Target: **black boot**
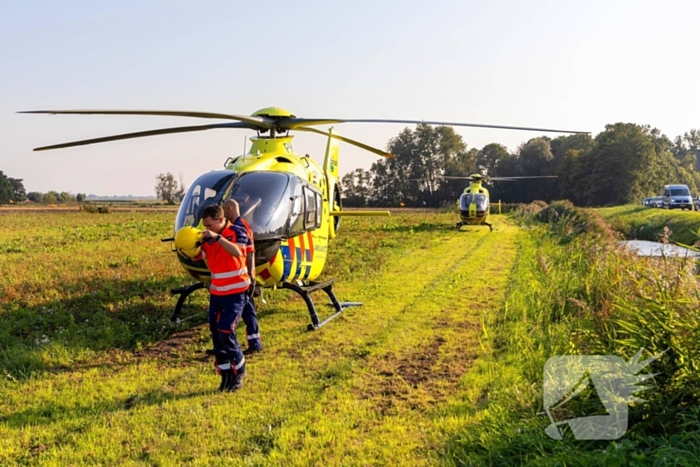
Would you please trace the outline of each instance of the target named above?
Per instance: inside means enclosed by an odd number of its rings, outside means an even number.
[[[219,392],[230,391],[230,387],[234,384],[235,376],[232,369],[228,368],[230,369],[220,371],[221,377],[221,383],[218,389]]]
[[[229,384],[226,389],[229,393],[240,389],[243,385],[243,381],[246,376],[246,372],[242,372],[232,376],[229,380]]]

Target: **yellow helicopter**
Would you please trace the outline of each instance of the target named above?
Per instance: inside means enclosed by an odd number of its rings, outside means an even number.
[[[246,154],[228,159],[224,164],[225,170],[213,171],[200,176],[189,188],[182,201],[174,225],[175,236],[162,241],[174,243],[178,260],[189,275],[198,282],[170,291],[179,297],[171,318],[178,321],[181,308],[189,294],[210,284],[210,273],[205,260],[194,260],[198,240],[191,227],[201,227],[201,212],[204,206],[223,203],[230,198],[239,203],[241,215],[249,224],[254,234],[256,280],[259,287],[289,289],[299,294],[307,305],[311,318],[310,330],[319,328],[338,316],[345,308],[359,303],[340,303],[332,291],[333,279],[317,282],[325,264],[329,240],[337,236],[341,216],[390,215],[386,212],[356,211],[342,211],[342,191],[339,182],[339,140],[384,157],[395,157],[386,152],[337,134],[331,128],[328,132],[309,127],[342,123],[376,123],[427,124],[572,133],[579,132],[493,125],[403,120],[317,118],[299,118],[283,108],[267,107],[247,116],[243,115],[188,111],[114,110],[55,110],[25,111],[19,113],[176,116],[228,120],[234,122],[167,128],[116,135],[40,147],[33,150],[40,151],[157,135],[218,129],[249,129],[257,132],[257,136],[250,138],[252,145]],[[290,130],[308,132],[325,136],[328,140],[323,166],[319,165],[307,155],[301,156],[294,152]],[[310,295],[318,289],[327,293],[336,312],[321,322]]]
[[[473,174],[467,177],[447,176],[440,177],[444,179],[457,180],[469,180],[470,184],[464,191],[457,202],[459,208],[461,221],[455,224],[458,230],[465,225],[470,225],[477,226],[484,225],[489,227],[490,231],[493,231],[493,225],[489,223],[490,209],[490,198],[488,190],[482,186],[482,183],[493,181],[516,181],[520,179],[528,179],[557,178],[557,176],[531,176],[509,177],[485,177],[480,174]],[[501,204],[499,199],[498,208],[500,214],[501,209]]]

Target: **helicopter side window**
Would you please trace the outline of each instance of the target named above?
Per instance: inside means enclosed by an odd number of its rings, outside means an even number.
[[[292,205],[291,214],[289,224],[289,236],[295,236],[305,231],[304,223],[305,225],[304,202],[304,194],[301,183],[296,177],[292,181],[291,195]]]
[[[321,206],[319,202],[319,195],[309,187],[305,185],[304,189],[305,209],[304,225],[305,229],[314,229],[320,227],[320,219],[318,215],[321,210]]]
[[[316,202],[317,206],[316,217],[316,225],[319,226],[321,225],[322,214],[323,210],[323,204],[321,196],[319,193],[316,193]]]

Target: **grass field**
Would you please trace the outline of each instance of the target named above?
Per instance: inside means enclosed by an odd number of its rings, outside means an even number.
[[[460,382],[478,355],[481,314],[496,312],[503,304],[506,281],[516,255],[517,228],[498,218],[498,236],[480,228],[459,234],[454,230],[452,214],[403,213],[389,219],[344,219],[342,237],[332,247],[325,276],[338,278],[336,292],[341,300],[364,301],[318,332],[305,331],[309,317],[301,300],[281,291],[266,295],[267,302],[259,310],[266,351],[249,359],[249,377],[243,390],[233,394],[214,393],[219,380],[203,351],[209,344],[207,330],[202,326],[207,294],[193,295],[186,313],[195,317],[174,329],[167,319],[174,303],[167,291],[186,280],[171,251],[157,240],[171,235],[171,213],[113,213],[105,216],[83,213],[3,213],[0,231],[2,277],[0,296],[3,325],[0,335],[0,374],[0,465],[169,464],[217,465],[226,460],[253,465],[422,465],[438,462],[449,434],[460,422],[443,409],[470,393]]]
[[[588,213],[561,205],[546,215],[494,216],[496,230],[471,228],[457,233],[454,213],[403,210],[390,218],[344,218],[340,237],[332,244],[324,277],[335,277],[338,299],[364,302],[316,332],[307,332],[308,313],[301,299],[285,291],[266,292],[259,313],[265,351],[248,359],[249,376],[243,389],[230,395],[213,391],[219,384],[211,359],[203,356],[210,343],[204,320],[208,296],[202,291],[194,293],[182,315],[190,318],[175,326],[168,319],[175,301],[168,291],[188,282],[169,247],[158,239],[171,236],[173,212],[114,212],[104,215],[81,212],[5,212],[0,214],[0,422],[0,465],[506,465],[693,465],[700,454],[700,383],[699,284],[690,264],[652,262],[622,253],[605,223]],[[632,408],[630,433],[618,442],[552,441],[543,432],[549,421],[541,415],[542,367],[549,356],[572,353],[632,354],[642,346],[650,353],[670,349],[658,370],[664,374],[649,402]],[[322,313],[330,313],[321,295],[315,296]]]

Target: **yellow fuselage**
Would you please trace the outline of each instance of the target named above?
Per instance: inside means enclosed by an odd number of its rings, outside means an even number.
[[[472,201],[468,206],[467,210],[460,208],[460,218],[463,223],[469,225],[481,225],[488,221],[489,213],[488,205],[484,211],[478,211],[476,202]],[[489,199],[489,193],[487,189],[483,187],[480,181],[471,181],[469,187],[464,190],[464,194],[475,194],[480,193],[485,195],[487,200]]]
[[[271,258],[261,264],[259,247],[260,243],[256,239],[256,280],[259,285],[269,287],[276,286],[283,282],[305,281],[313,281],[320,275],[325,264],[329,238],[335,234],[333,220],[330,211],[328,178],[334,178],[332,173],[327,175],[318,164],[307,156],[299,156],[293,153],[291,142],[292,136],[272,138],[251,138],[253,144],[248,154],[231,160],[225,168],[240,174],[248,172],[263,171],[283,172],[294,175],[318,189],[323,198],[320,227],[290,238],[280,240],[276,254],[266,255]],[[185,270],[194,278],[206,284],[210,283],[210,274],[205,261],[194,261],[178,252],[177,256]],[[337,150],[335,156],[333,168],[337,168]],[[335,179],[331,184],[335,188]]]

